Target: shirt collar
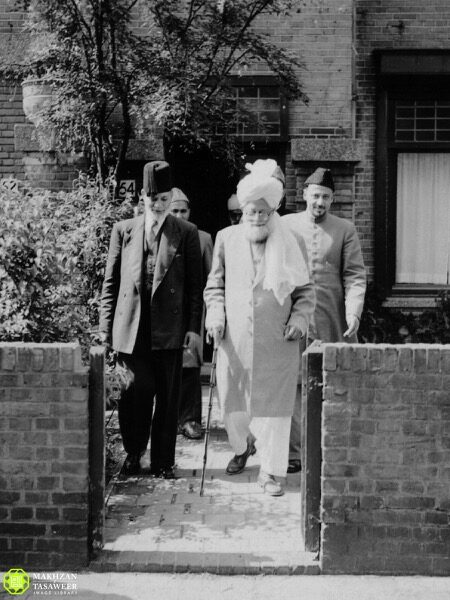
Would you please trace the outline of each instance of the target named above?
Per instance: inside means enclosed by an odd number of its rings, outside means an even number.
[[[309,222],[310,221],[312,223],[321,223],[325,221],[327,217],[328,211],[323,214],[323,215],[319,217],[315,217],[307,210],[305,210],[306,215]]]
[[[148,234],[153,224],[156,220],[157,224],[154,230],[155,236],[157,236],[159,232],[165,221],[168,212],[165,213],[160,217],[151,212],[146,212],[144,216],[145,222],[145,232]]]

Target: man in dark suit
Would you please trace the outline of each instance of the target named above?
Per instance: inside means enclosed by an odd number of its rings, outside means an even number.
[[[172,187],[170,166],[165,161],[154,161],[144,166],[144,188],[142,192],[145,209],[143,215],[119,222],[113,227],[102,293],[99,330],[104,343],[118,352],[118,360],[126,374],[126,382],[119,404],[119,421],[124,447],[127,454],[124,466],[125,474],[138,474],[140,467],[140,457],[145,452],[151,431],[150,471],[153,475],[168,478],[174,478],[175,449],[181,380],[183,346],[190,348],[193,353],[199,352],[202,309],[202,271],[199,239],[196,226],[169,214]]]

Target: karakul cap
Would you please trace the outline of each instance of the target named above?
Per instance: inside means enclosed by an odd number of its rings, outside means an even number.
[[[304,185],[314,184],[329,188],[334,192],[334,183],[332,175],[330,170],[322,167],[318,167],[306,180]]]

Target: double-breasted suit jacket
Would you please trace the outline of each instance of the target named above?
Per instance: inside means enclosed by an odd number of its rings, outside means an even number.
[[[119,222],[113,226],[102,294],[99,330],[110,337],[112,348],[122,353],[131,354],[135,346],[142,314],[144,310],[150,310],[151,326],[151,350],[181,349],[186,331],[200,332],[203,302],[202,295],[202,277],[200,244],[196,226],[190,223],[176,218],[168,214],[159,233],[159,239],[150,306],[144,306],[143,281],[144,241],[144,215]]]

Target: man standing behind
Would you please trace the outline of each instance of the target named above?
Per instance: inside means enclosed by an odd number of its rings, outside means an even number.
[[[319,168],[305,180],[304,198],[306,202],[306,210],[300,213],[285,215],[282,220],[292,231],[301,235],[306,243],[310,270],[316,293],[316,306],[306,342],[318,339],[324,342],[335,342],[346,341],[352,343],[358,341],[356,336],[363,307],[366,287],[366,276],[360,243],[353,223],[328,213],[333,200],[334,183],[330,169]],[[292,422],[289,465],[288,472],[295,472],[301,469],[300,450],[301,398],[298,394]]]
[[[118,360],[127,374],[127,383],[119,401],[119,421],[124,447],[127,454],[124,466],[125,474],[138,474],[140,467],[140,458],[146,449],[151,429],[150,471],[153,475],[166,478],[174,478],[175,449],[177,430],[178,405],[180,393],[183,344],[198,353],[202,305],[202,280],[200,246],[196,227],[169,214],[172,187],[170,166],[164,161],[154,161],[144,166],[144,188],[142,192],[145,210],[143,215],[116,223],[113,227],[102,293],[99,330],[104,342],[118,352]]]
[[[201,421],[201,412],[202,404],[200,370],[203,358],[203,349],[201,346],[199,355],[193,355],[189,348],[184,349],[183,356],[182,387],[178,421],[179,429],[184,436],[190,439],[198,439],[202,438]],[[203,286],[205,286],[207,277],[211,268],[213,244],[210,234],[202,230],[198,230],[201,252],[202,262]],[[190,208],[188,197],[178,188],[172,188],[172,198],[170,206],[170,211],[173,216],[189,222]]]
[[[237,199],[237,195],[233,193],[227,200],[227,208],[229,220],[231,225],[236,225],[240,223],[242,216],[242,210]]]
[[[250,438],[254,436],[261,463],[258,481],[266,493],[276,496],[284,493],[276,477],[285,477],[288,461],[289,430],[296,389],[299,355],[299,339],[306,333],[310,317],[314,308],[314,290],[295,234],[290,233],[276,212],[283,193],[282,183],[274,175],[277,165],[273,159],[257,161],[246,168],[252,172],[239,182],[237,189],[238,200],[243,212],[241,225],[228,227],[218,232],[214,249],[213,262],[204,295],[207,308],[206,330],[218,348],[217,363],[217,377],[218,395],[229,440],[235,454],[225,470],[230,475],[240,473],[245,467],[248,457],[256,451]]]

